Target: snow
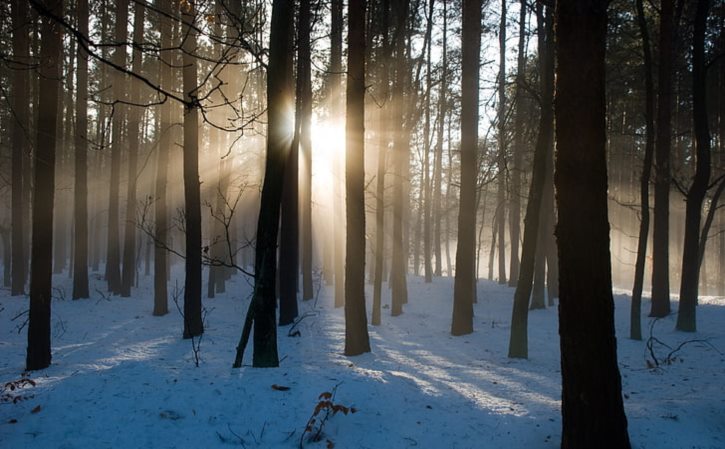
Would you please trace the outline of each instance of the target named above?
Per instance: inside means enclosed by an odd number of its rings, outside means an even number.
[[[250,289],[248,282],[236,275],[224,294],[205,300],[206,332],[201,340],[200,367],[195,367],[191,341],[181,339],[182,319],[173,303],[165,317],[152,317],[151,278],[143,277],[132,298],[104,297],[97,293],[89,300],[58,299],[53,302],[53,365],[29,377],[38,383],[19,392],[29,397],[16,403],[0,403],[0,448],[296,448],[321,394],[336,389],[334,402],[358,410],[353,414],[337,414],[326,421],[321,442],[303,442],[306,448],[325,448],[330,440],[336,448],[558,448],[560,443],[560,372],[556,307],[529,312],[529,360],[507,359],[513,289],[487,281],[479,281],[474,334],[461,337],[450,336],[452,279],[442,278],[429,285],[414,276],[409,278],[409,301],[400,317],[392,318],[384,307],[382,326],[369,328],[373,353],[351,358],[343,356],[344,321],[342,309],[333,308],[332,289],[321,288],[318,299],[301,303],[301,313],[310,314],[299,323],[300,337],[287,337],[289,327],[279,328],[280,367],[276,369],[231,368]],[[620,366],[631,440],[635,449],[725,448],[725,298],[703,298],[698,309],[698,334],[674,332],[676,314],[656,322],[653,335],[673,348],[690,338],[708,342],[685,344],[674,363],[657,369],[648,368],[646,342],[628,340],[629,297],[618,292],[615,297]],[[0,293],[0,383],[20,379],[25,361],[26,329],[17,332],[24,318],[11,319],[27,309],[27,300]],[[55,275],[58,296],[68,298],[71,289],[68,275]],[[648,302],[643,305],[643,335],[649,337]],[[95,276],[90,291],[105,291],[105,283]],[[656,345],[658,358],[663,359],[670,350]],[[389,304],[389,290],[384,288],[384,304]],[[272,385],[289,387],[288,391],[273,390]]]

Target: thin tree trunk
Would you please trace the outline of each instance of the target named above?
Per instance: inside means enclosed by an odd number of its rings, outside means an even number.
[[[408,157],[408,148],[404,131],[395,132],[393,147],[394,180],[393,187],[393,232],[391,277],[390,281],[392,289],[391,316],[397,316],[401,314],[403,304],[407,302],[407,283],[406,276],[408,262],[406,248],[404,244],[404,211],[405,205],[404,198],[405,188],[403,178]],[[400,124],[401,129],[404,113],[403,105],[404,99],[403,94],[406,76],[405,51],[404,31],[409,8],[409,1],[405,0],[393,5],[396,19],[395,38],[394,42],[396,55],[395,86],[393,94],[392,117],[391,122]]]
[[[650,217],[649,184],[651,175],[654,146],[654,87],[652,67],[652,57],[646,19],[643,6],[643,0],[636,0],[637,18],[642,41],[644,78],[645,86],[645,149],[642,172],[640,180],[640,197],[641,205],[637,255],[635,263],[635,269],[631,308],[630,339],[641,340],[641,301],[644,282],[644,274],[646,261],[647,247],[649,237]]]
[[[75,152],[74,227],[75,233],[74,238],[75,242],[73,276],[73,286],[72,299],[89,298],[88,262],[88,211],[87,160],[88,125],[87,115],[88,103],[88,55],[79,44],[77,52],[77,85],[76,114]],[[78,0],[77,9],[78,30],[82,35],[87,36],[89,31],[88,20],[88,0]]]
[[[526,80],[526,56],[525,52],[526,44],[526,0],[521,0],[519,16],[519,31],[515,102],[513,149],[513,158],[510,170],[511,175],[510,182],[511,192],[509,206],[509,229],[511,245],[510,252],[509,286],[515,287],[518,281],[520,266],[519,249],[521,213],[521,184],[522,156],[524,152],[524,122],[525,118],[524,107],[524,84]]]
[[[335,307],[343,307],[345,295],[344,290],[344,247],[345,229],[343,217],[343,200],[341,168],[342,164],[341,151],[336,151],[333,162],[334,166],[333,172],[335,180],[333,190],[333,215],[335,219],[335,227],[333,233],[334,245],[333,266],[335,282],[334,294],[335,298],[334,303]],[[342,81],[342,39],[343,17],[343,0],[331,0],[331,31],[330,35],[331,43],[330,71],[331,71],[333,99],[333,112],[335,116],[340,116],[343,110]]]
[[[389,100],[389,69],[390,48],[388,39],[389,27],[389,2],[385,0],[382,3],[382,23],[381,38],[382,56],[379,65],[381,91],[380,95],[383,106],[380,110],[380,118],[379,141],[376,182],[376,218],[375,265],[372,314],[371,325],[381,325],[381,313],[382,291],[385,245],[385,184],[386,166],[389,147],[389,113],[390,109]]]
[[[535,260],[538,248],[538,238],[546,173],[546,158],[551,144],[553,129],[553,87],[554,51],[552,39],[552,12],[549,6],[544,13],[544,5],[537,3],[537,21],[541,24],[539,32],[541,100],[541,112],[532,171],[532,176],[525,216],[520,273],[514,296],[511,331],[508,356],[512,358],[528,358],[528,309],[535,273]]]
[[[424,109],[425,120],[424,129],[424,161],[423,165],[424,173],[423,181],[424,191],[424,228],[423,235],[424,257],[424,267],[425,283],[431,283],[433,273],[431,251],[431,196],[430,167],[430,157],[431,143],[430,139],[431,127],[430,99],[432,92],[431,59],[431,40],[434,8],[435,4],[435,0],[430,0],[426,33],[427,48],[426,69],[426,99]]]
[[[121,281],[120,296],[128,298],[131,294],[131,288],[134,284],[136,272],[136,214],[137,168],[138,150],[140,145],[139,130],[141,118],[141,111],[138,106],[129,109],[128,136],[128,169],[126,211],[126,219],[124,233],[123,267]],[[133,42],[143,42],[145,8],[143,3],[135,3]],[[142,51],[137,47],[133,48],[132,71],[141,75],[142,67]],[[131,80],[131,92],[130,96],[131,102],[136,104],[140,103],[139,86]]]
[[[299,141],[302,160],[302,183],[301,227],[302,249],[301,265],[302,271],[302,300],[308,300],[313,298],[312,261],[313,248],[312,243],[312,155],[311,132],[312,102],[311,71],[311,49],[310,36],[312,24],[310,5],[310,0],[301,0],[300,7],[298,50],[298,70],[297,75],[301,82],[298,94],[300,98],[300,108]]]
[[[443,148],[443,137],[445,124],[446,110],[448,74],[447,59],[447,2],[443,1],[443,7],[441,75],[439,94],[437,139],[435,149],[434,163],[433,210],[434,232],[434,240],[433,245],[436,263],[435,268],[435,275],[441,277],[442,273],[441,233],[442,213],[441,199],[442,195],[442,170]]]
[[[506,118],[506,99],[505,90],[506,68],[506,20],[507,0],[501,0],[501,6],[499,36],[499,46],[500,50],[499,67],[498,92],[498,142],[499,148],[497,160],[498,174],[497,206],[498,262],[498,284],[504,284],[507,282],[506,273],[506,252],[505,247],[506,241],[505,237],[506,223],[506,175],[506,128],[505,124]]]

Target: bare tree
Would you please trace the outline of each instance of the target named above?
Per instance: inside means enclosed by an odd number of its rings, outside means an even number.
[[[55,159],[58,106],[62,53],[61,49],[62,37],[60,26],[43,12],[60,15],[63,9],[63,0],[31,0],[32,7],[42,13],[39,76],[40,74],[37,132],[34,171],[34,189],[32,209],[32,238],[30,279],[30,303],[28,327],[28,341],[26,363],[26,370],[38,370],[48,367],[51,362],[51,308],[52,274],[53,222],[55,176]]]
[[[458,233],[455,272],[453,314],[451,331],[453,335],[470,334],[473,330],[473,304],[475,293],[475,250],[476,210],[475,206],[478,133],[478,105],[481,21],[482,0],[463,0],[462,52],[461,109],[461,169],[460,206],[458,220]]]
[[[348,9],[348,63],[346,117],[346,215],[347,227],[345,277],[345,355],[352,356],[370,352],[365,301],[365,233],[364,156],[365,40],[365,0],[349,0]]]

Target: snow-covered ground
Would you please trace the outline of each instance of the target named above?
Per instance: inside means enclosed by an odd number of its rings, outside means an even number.
[[[373,353],[353,358],[342,356],[344,331],[343,311],[332,307],[331,289],[321,289],[318,300],[301,303],[301,313],[310,314],[297,325],[302,336],[287,337],[288,327],[279,329],[280,367],[276,369],[231,368],[250,289],[247,281],[237,276],[224,295],[204,300],[207,330],[201,342],[201,365],[196,368],[190,340],[181,340],[182,319],[172,302],[168,316],[153,317],[149,277],[131,299],[106,298],[95,292],[92,300],[70,301],[70,282],[65,274],[55,278],[59,299],[53,302],[53,366],[29,376],[38,385],[11,393],[27,396],[17,403],[0,403],[0,448],[296,448],[322,392],[337,391],[333,402],[356,409],[356,413],[338,414],[326,421],[321,442],[304,442],[304,448],[374,448],[558,448],[560,443],[560,374],[556,308],[530,312],[530,360],[507,359],[513,289],[486,281],[479,282],[474,334],[463,337],[450,336],[452,279],[443,278],[426,285],[419,277],[409,279],[409,301],[402,316],[393,319],[385,307],[382,326],[369,328]],[[628,339],[629,297],[615,296],[620,365],[631,439],[637,449],[725,448],[725,299],[705,297],[698,309],[699,333],[691,335],[673,331],[675,316],[656,322],[653,335],[673,348],[691,338],[709,342],[685,344],[674,363],[658,369],[648,368],[646,344]],[[25,361],[26,329],[17,332],[25,317],[13,318],[28,308],[26,299],[9,297],[5,289],[0,295],[0,383],[20,379]],[[642,311],[645,340],[650,331],[646,301]],[[105,284],[96,277],[90,291],[105,291]],[[671,350],[656,345],[657,357],[664,358]],[[383,304],[390,304],[387,289]],[[271,386],[290,387],[283,392]]]

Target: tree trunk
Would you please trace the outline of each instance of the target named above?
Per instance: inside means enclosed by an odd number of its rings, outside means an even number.
[[[382,23],[381,38],[382,56],[378,65],[380,73],[380,82],[381,90],[380,95],[383,106],[380,110],[379,144],[376,180],[376,205],[375,212],[376,216],[375,249],[375,267],[373,291],[373,301],[371,325],[381,325],[382,288],[384,267],[385,245],[385,177],[387,169],[387,158],[389,150],[390,132],[388,124],[390,119],[389,114],[390,109],[389,100],[390,47],[388,38],[389,30],[389,1],[382,1]]]
[[[562,390],[562,449],[587,448],[630,449],[621,391],[621,383],[617,360],[612,290],[607,194],[605,101],[605,55],[607,24],[607,0],[560,0],[556,7],[556,134],[557,150],[555,178],[559,219],[556,232],[559,251],[560,281],[559,330],[561,346]]]
[[[498,284],[504,284],[507,282],[506,273],[506,252],[505,247],[506,241],[505,237],[506,223],[506,169],[506,107],[505,83],[506,77],[506,4],[507,0],[501,0],[501,6],[499,36],[499,47],[500,51],[499,66],[498,93],[498,153],[497,157],[498,175],[497,206],[498,261]]]
[[[349,0],[348,9],[348,63],[346,121],[346,213],[347,227],[345,277],[345,355],[352,356],[370,352],[365,302],[365,263],[364,259],[365,249],[364,158],[364,143],[365,47],[365,2],[361,0]]]
[[[441,246],[441,238],[442,208],[441,204],[442,194],[442,170],[443,148],[443,141],[446,113],[446,107],[448,83],[447,50],[447,2],[443,1],[443,7],[442,41],[441,72],[438,109],[438,124],[436,146],[435,146],[433,186],[433,209],[432,216],[434,223],[434,240],[433,245],[436,263],[435,268],[435,275],[439,277],[442,276],[442,268],[443,264]]]
[[[339,181],[334,182],[333,213],[335,220],[335,228],[333,232],[334,245],[333,266],[335,282],[334,297],[334,307],[342,307],[344,303],[344,274],[345,270],[344,263],[344,245],[345,231],[343,216],[344,207],[341,177],[342,158],[340,156],[341,151],[336,151],[333,162],[334,166],[333,170],[334,178]],[[331,0],[331,30],[330,34],[331,44],[330,68],[332,81],[333,103],[333,112],[335,116],[339,116],[343,113],[342,102],[342,39],[343,17],[343,0]]]
[[[73,286],[72,299],[89,298],[88,261],[88,201],[87,166],[88,121],[87,117],[88,101],[88,55],[79,44],[77,54],[77,79],[75,153],[74,223],[75,241],[73,275]],[[77,9],[78,30],[82,35],[87,36],[89,31],[88,20],[88,0],[78,0]]]
[[[61,26],[47,15],[61,16],[63,9],[63,0],[33,0],[32,4],[41,16],[41,43],[39,71],[40,76],[37,131],[37,139],[35,148],[34,183],[32,210],[32,232],[30,282],[30,303],[28,324],[26,366],[27,371],[43,369],[51,364],[51,318],[53,219],[55,172],[55,159],[59,87],[61,75],[62,43]]]
[[[313,253],[312,238],[312,155],[311,132],[312,102],[311,71],[311,50],[310,37],[312,22],[310,7],[310,0],[301,0],[300,7],[300,18],[298,46],[298,71],[297,75],[301,80],[299,92],[300,109],[299,140],[302,159],[302,174],[301,196],[302,206],[301,227],[302,249],[301,265],[302,271],[302,300],[312,299],[314,295],[312,273],[312,257]]]
[[[168,292],[167,281],[168,259],[167,249],[168,241],[167,183],[168,163],[169,152],[173,143],[172,128],[172,113],[170,101],[166,101],[160,108],[160,115],[159,146],[157,152],[157,160],[155,186],[155,220],[154,279],[154,316],[162,316],[168,313]],[[165,52],[169,55],[159,63],[159,76],[162,88],[167,89],[172,85],[171,52]],[[161,17],[159,27],[162,48],[170,48],[172,44],[172,27],[169,19]],[[161,0],[159,6],[161,10],[168,13],[172,12],[171,0]],[[162,57],[166,56],[162,52]]]
[[[253,295],[233,367],[242,367],[242,357],[252,324],[254,325],[253,354],[253,367],[277,367],[279,363],[277,347],[275,282],[276,276],[278,228],[286,162],[292,137],[290,132],[293,128],[288,112],[293,92],[291,88],[291,74],[292,68],[288,58],[291,47],[288,36],[292,21],[292,12],[293,6],[291,0],[273,0],[272,11],[269,60],[267,74],[267,108],[268,124],[266,162],[257,230],[255,262],[255,285]]]
[[[518,281],[520,267],[519,248],[521,213],[521,184],[522,158],[524,151],[524,125],[525,115],[523,102],[524,84],[526,80],[526,0],[521,0],[519,16],[519,31],[515,102],[513,149],[512,165],[510,169],[510,185],[509,220],[509,231],[511,244],[510,253],[509,286],[515,287]]]
[[[653,246],[652,298],[650,317],[666,317],[670,312],[669,266],[669,207],[670,173],[672,86],[672,67],[674,34],[673,27],[673,0],[661,0],[660,23],[658,85],[657,127],[655,153],[655,190]]]
[[[535,272],[535,261],[538,248],[538,240],[547,164],[546,160],[551,144],[553,129],[553,89],[554,51],[552,39],[552,13],[549,6],[544,13],[542,2],[537,4],[537,21],[544,26],[539,29],[541,101],[541,112],[533,164],[532,176],[524,222],[524,230],[520,274],[515,291],[508,356],[512,358],[528,358],[528,309]]]
[[[644,275],[650,224],[649,185],[651,174],[654,146],[654,87],[652,67],[652,57],[646,19],[642,0],[636,0],[637,17],[642,41],[643,62],[645,89],[645,150],[642,173],[640,180],[640,198],[641,204],[638,243],[635,265],[634,283],[632,292],[630,338],[641,341],[641,302],[644,280]]]
[[[185,247],[184,320],[183,338],[197,337],[203,333],[201,298],[202,277],[201,244],[202,234],[199,165],[199,123],[198,119],[199,107],[197,96],[197,77],[196,58],[192,55],[196,51],[196,33],[192,27],[197,17],[194,0],[182,7],[182,17],[187,24],[184,28],[183,53],[183,84],[185,105],[184,105],[183,128],[184,137],[183,158],[184,199],[185,211]]]
[[[424,205],[424,226],[423,236],[424,258],[424,268],[425,282],[428,283],[432,282],[433,270],[431,252],[431,234],[432,230],[431,215],[431,195],[432,191],[430,177],[430,159],[431,141],[430,137],[431,129],[431,116],[430,109],[431,103],[430,99],[432,92],[431,59],[431,40],[434,8],[435,0],[430,0],[429,7],[426,34],[427,47],[426,70],[426,99],[424,109],[425,120],[424,127],[424,161],[423,165],[424,173],[423,179]]]
[[[462,69],[461,88],[462,92],[461,107],[461,162],[460,205],[458,219],[458,230],[453,311],[451,331],[452,335],[463,335],[473,332],[473,303],[475,284],[475,245],[476,213],[475,209],[478,132],[479,66],[480,60],[481,11],[482,0],[463,0],[462,23]]]
[[[710,141],[707,112],[707,83],[705,55],[705,35],[707,18],[710,5],[709,0],[698,0],[696,9],[693,36],[692,80],[693,84],[693,115],[695,146],[696,169],[693,181],[686,195],[685,234],[683,251],[679,309],[676,329],[683,331],[692,332],[696,331],[696,316],[701,258],[700,243],[700,230],[703,202],[707,193],[711,170]]]
[[[123,267],[120,292],[121,297],[129,297],[131,293],[131,288],[134,284],[136,272],[136,217],[137,165],[138,151],[140,143],[139,130],[142,112],[139,107],[132,107],[129,111],[128,134],[128,171],[125,226],[124,233]],[[145,8],[143,3],[135,3],[133,42],[143,42]],[[142,74],[142,51],[137,47],[133,48],[132,71],[137,74]],[[129,84],[131,88],[130,99],[132,103],[140,103],[139,85],[132,80]]]
[[[109,292],[116,294],[120,292],[121,282],[119,238],[119,197],[121,154],[123,146],[122,135],[122,129],[124,122],[124,108],[120,103],[116,103],[113,108],[110,181],[108,215],[106,277]],[[116,5],[115,32],[115,40],[118,45],[114,50],[113,57],[114,64],[120,67],[126,67],[126,47],[124,43],[127,41],[128,0],[119,0]],[[121,101],[125,99],[126,92],[124,75],[118,71],[113,77],[113,96],[115,101]]]
[[[24,173],[24,166],[28,161],[26,154],[31,148],[27,141],[26,130],[29,124],[29,104],[28,100],[30,72],[26,71],[24,67],[16,67],[12,79],[13,104],[12,108],[14,115],[12,122],[11,216],[11,243],[12,249],[11,260],[7,261],[11,263],[11,296],[24,295],[27,275],[27,260],[25,248],[26,230],[24,219],[26,214],[27,204],[23,195]],[[28,20],[28,2],[24,0],[14,0],[12,4],[13,52],[14,59],[20,62],[27,62],[29,57]]]
[[[391,279],[391,316],[397,316],[401,314],[403,304],[407,302],[407,282],[406,278],[408,262],[406,248],[404,244],[404,211],[406,203],[404,199],[405,188],[403,178],[409,155],[405,132],[402,131],[404,112],[403,106],[404,100],[403,94],[406,74],[404,30],[409,8],[409,1],[405,0],[393,4],[396,21],[394,46],[396,55],[395,80],[395,86],[392,99],[392,118],[391,122],[399,124],[400,130],[394,134],[393,153],[394,178],[393,183],[393,229]]]

